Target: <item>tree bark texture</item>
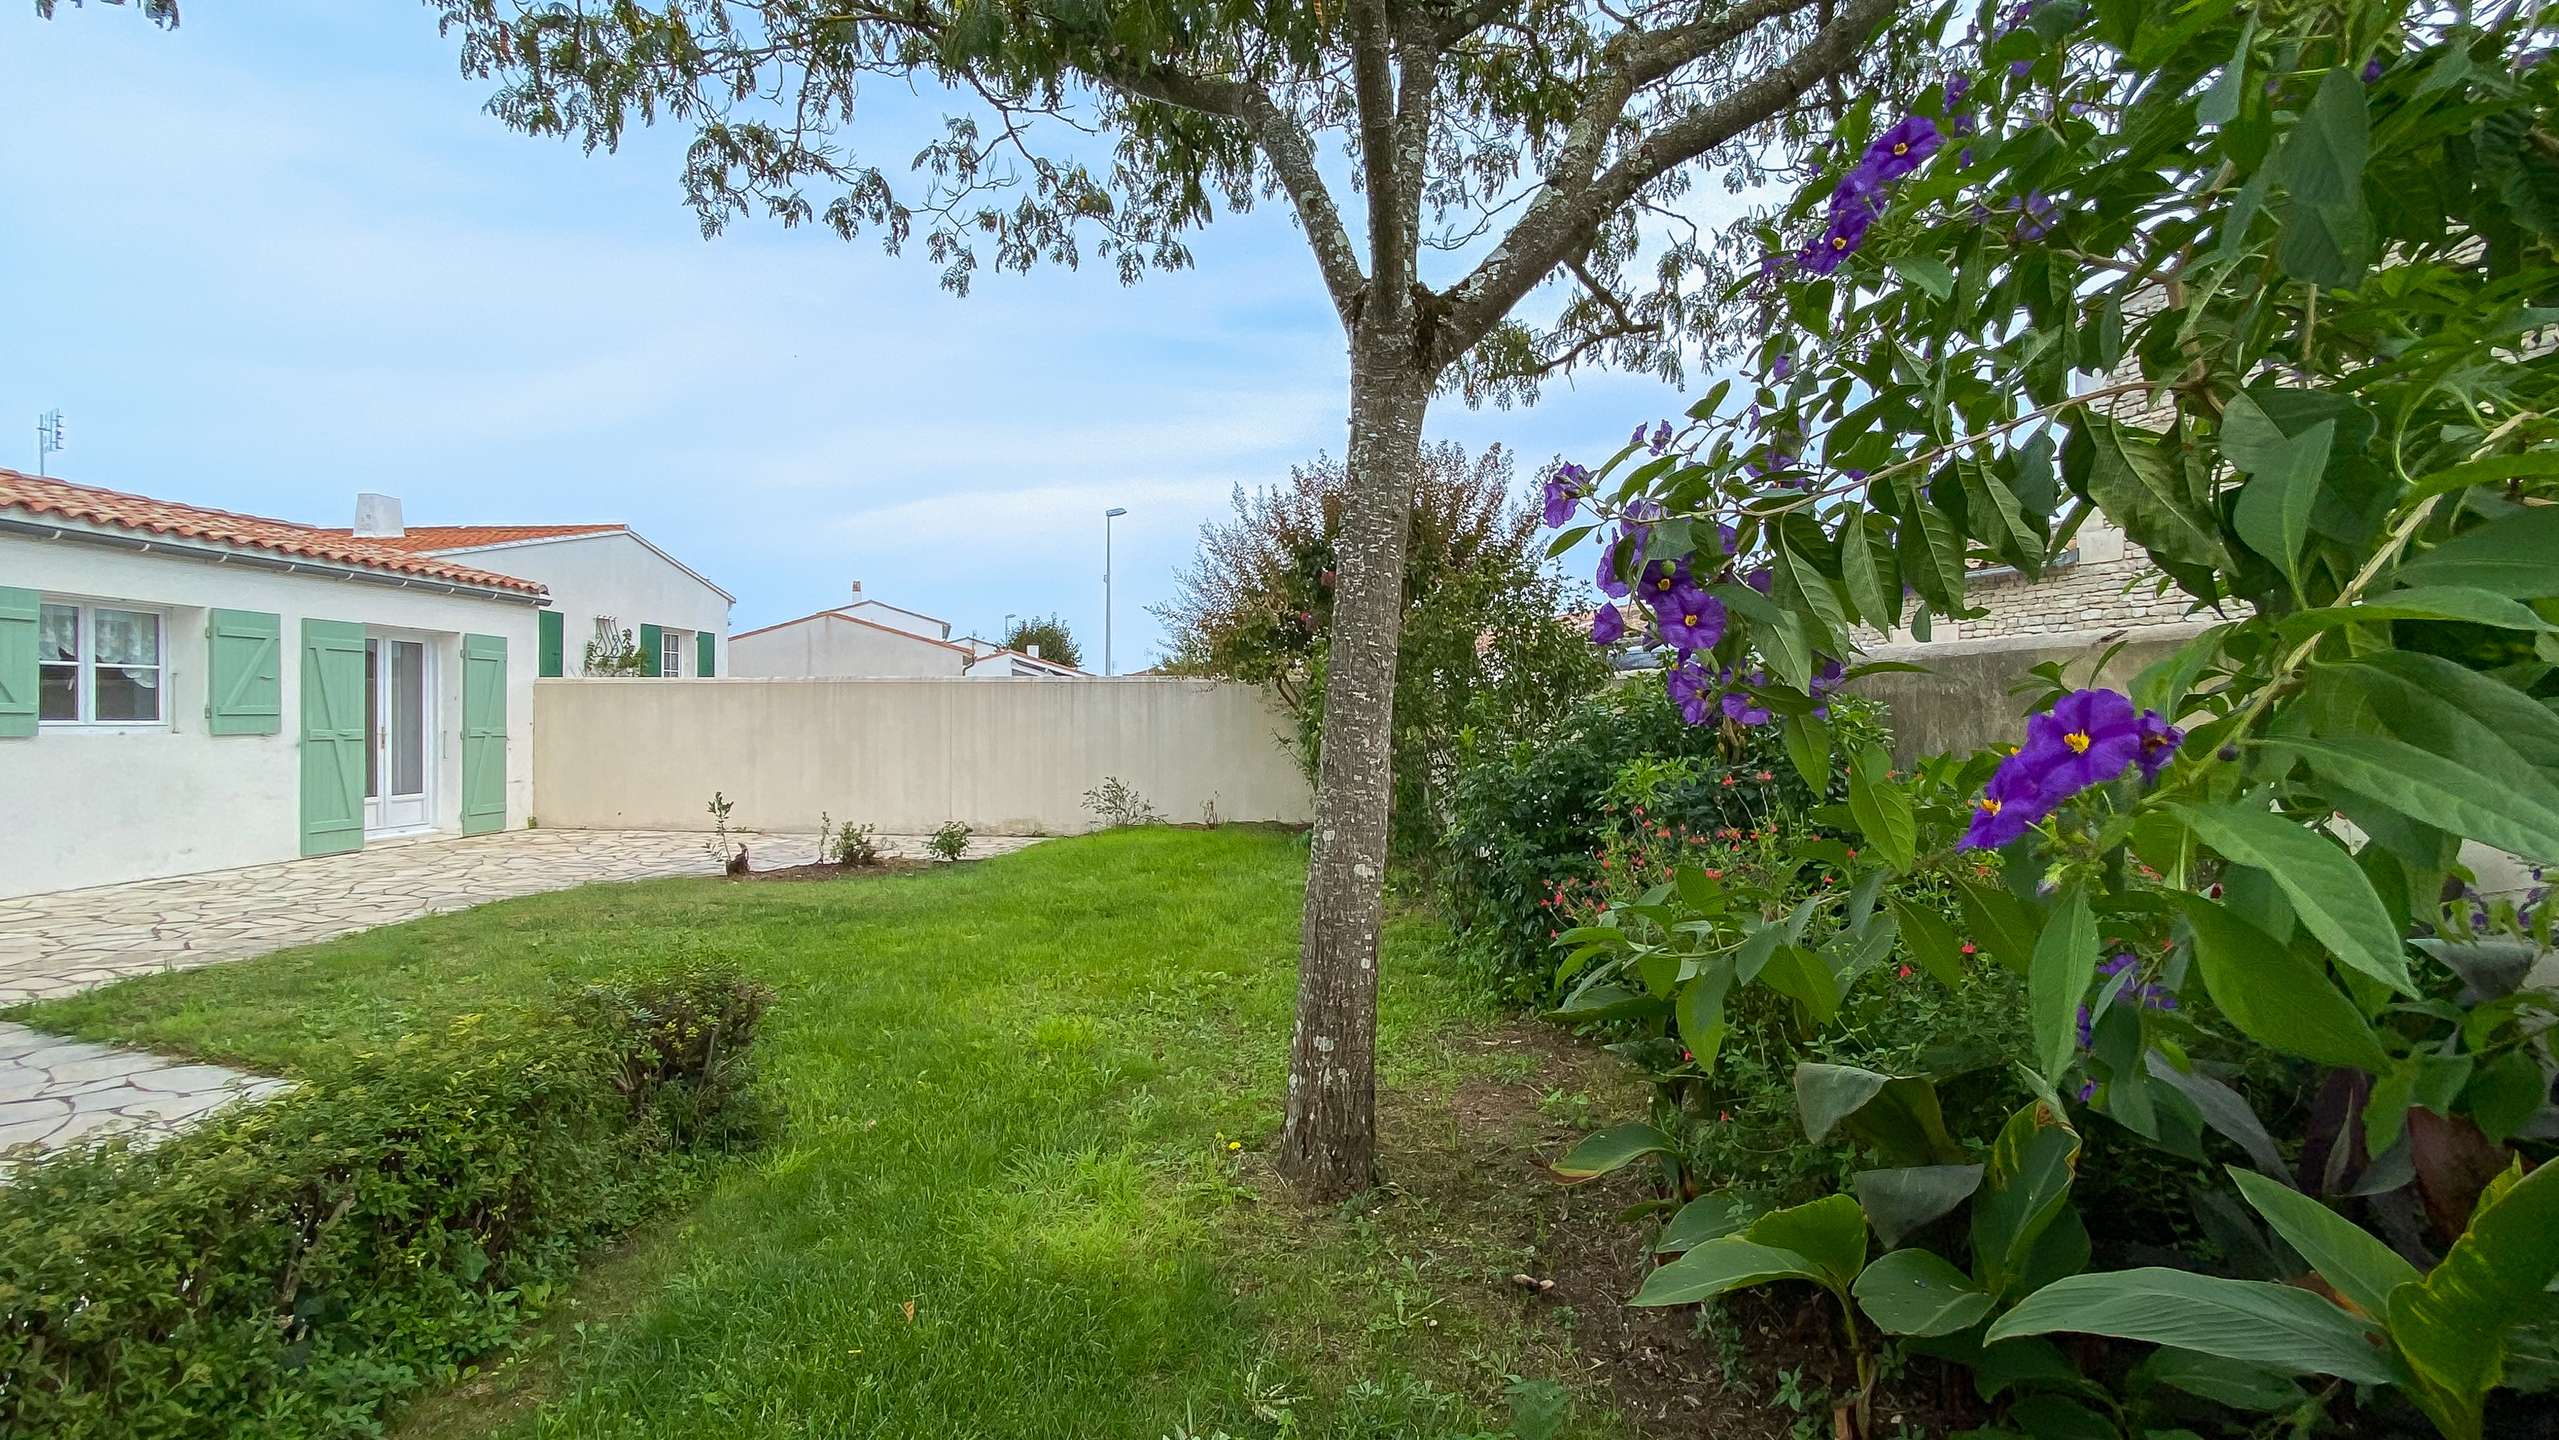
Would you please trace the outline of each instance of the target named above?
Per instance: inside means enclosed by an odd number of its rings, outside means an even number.
[[[1377,970],[1392,787],[1391,732],[1411,504],[1421,464],[1421,430],[1430,391],[1406,311],[1403,323],[1363,335],[1354,342],[1349,450],[1351,486],[1337,544],[1338,587],[1332,621],[1313,836],[1302,923],[1300,982],[1278,1164],[1308,1198],[1331,1201],[1370,1187],[1375,1177],[1374,1089]]]

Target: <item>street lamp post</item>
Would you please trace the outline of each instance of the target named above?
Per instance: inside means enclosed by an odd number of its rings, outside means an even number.
[[[1128,513],[1126,507],[1112,507],[1105,511],[1105,644],[1104,673],[1107,678],[1113,673],[1113,625],[1112,598],[1111,521]]]

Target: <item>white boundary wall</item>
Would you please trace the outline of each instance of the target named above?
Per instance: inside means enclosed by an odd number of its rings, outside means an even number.
[[[1312,795],[1291,753],[1279,743],[1289,723],[1260,690],[1236,683],[1153,677],[1063,681],[754,678],[541,680],[534,686],[534,767],[536,823],[564,829],[708,829],[706,806],[715,790],[734,802],[733,828],[814,832],[824,811],[838,823],[871,824],[888,833],[922,833],[954,818],[986,833],[1076,833],[1094,826],[1082,795],[1111,775],[1126,781],[1169,822],[1197,822],[1211,803],[1220,821],[1307,821]]]

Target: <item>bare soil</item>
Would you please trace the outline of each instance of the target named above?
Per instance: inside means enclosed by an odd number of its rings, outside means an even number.
[[[901,858],[889,858],[871,866],[847,866],[830,863],[806,863],[769,869],[757,869],[729,878],[742,881],[783,881],[796,882],[845,880],[907,874],[927,869],[933,862]]]

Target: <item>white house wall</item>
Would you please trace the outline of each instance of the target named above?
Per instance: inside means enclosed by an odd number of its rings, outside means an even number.
[[[715,636],[716,673],[728,673],[729,599],[625,531],[446,552],[454,562],[539,582],[550,590],[554,607],[563,617],[563,661],[568,675],[580,674],[586,645],[596,634],[596,618],[607,615],[637,639],[642,624]],[[684,675],[694,674],[697,662],[689,634],[680,655]]]
[[[961,649],[905,633],[847,620],[831,613],[735,637],[728,674],[745,677],[796,678],[922,678],[962,676],[968,658]]]
[[[288,860],[300,854],[300,628],[305,617],[423,632],[434,660],[439,710],[432,748],[431,815],[437,830],[460,829],[460,634],[502,635],[508,644],[507,824],[520,827],[532,812],[532,739],[537,610],[533,605],[109,550],[86,544],[0,536],[0,585],[31,588],[51,598],[131,603],[163,611],[164,727],[125,730],[44,727],[31,739],[0,739],[0,789],[18,823],[0,829],[0,897]],[[207,609],[259,610],[281,616],[282,725],[275,736],[213,736],[206,732]]]

